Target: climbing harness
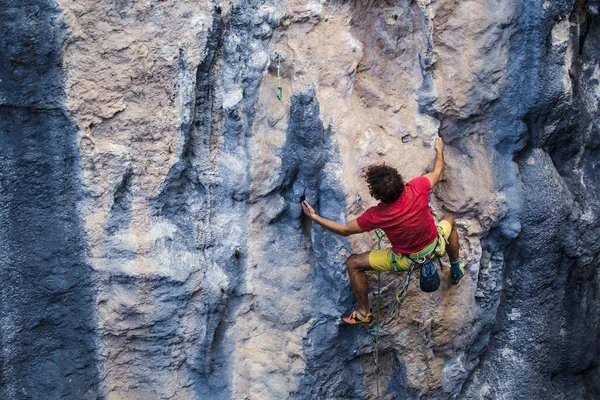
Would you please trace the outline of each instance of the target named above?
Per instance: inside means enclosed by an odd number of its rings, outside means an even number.
[[[281,57],[280,56],[277,52],[276,55],[278,61],[277,70],[278,90],[277,98],[280,100],[282,100],[282,89],[281,85],[280,68],[281,65],[280,62]]]

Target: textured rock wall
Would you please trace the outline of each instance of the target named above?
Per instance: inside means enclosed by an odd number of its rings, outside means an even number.
[[[361,398],[376,397],[372,330],[339,325],[339,316],[354,306],[343,263],[349,254],[375,248],[374,234],[340,238],[302,219],[299,198],[304,194],[322,215],[342,222],[360,214],[357,196],[374,206],[361,175],[371,163],[385,162],[398,168],[407,180],[424,173],[433,164],[433,139],[438,132],[447,142],[445,180],[432,192],[431,207],[438,218],[446,211],[456,216],[467,275],[458,287],[448,285],[446,268],[441,290],[427,295],[414,286],[398,321],[384,330],[380,346],[382,395],[387,398],[485,399],[546,398],[591,398],[599,396],[597,291],[600,244],[598,103],[600,27],[597,1],[314,0],[178,1],[133,1],[5,0],[1,2],[0,143],[1,394],[3,398]],[[381,301],[387,309],[405,276],[384,274]],[[283,99],[277,100],[277,63],[280,67]]]

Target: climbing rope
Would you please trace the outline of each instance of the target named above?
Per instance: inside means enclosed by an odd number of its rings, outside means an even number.
[[[378,350],[379,346],[379,333],[382,328],[381,324],[379,322],[381,321],[380,310],[380,300],[381,278],[381,273],[382,272],[378,271],[378,284],[376,304],[376,314],[377,322],[376,326],[375,345],[375,361],[376,383],[377,399],[379,400],[380,396],[379,381],[380,370],[379,365],[379,354]],[[379,251],[381,248],[381,244],[384,234],[381,230],[374,230],[377,237],[377,245]]]
[[[400,310],[408,300],[408,290],[412,273],[414,269],[415,263],[412,262],[408,271],[405,282],[401,290],[395,294],[395,302],[388,312],[387,318],[382,323],[381,320],[380,310],[381,280],[381,272],[378,270],[378,284],[376,304],[376,317],[377,321],[375,325],[375,346],[374,355],[376,378],[377,399],[380,399],[379,378],[380,373],[379,354],[379,335],[381,330],[387,325],[393,321],[398,317]],[[380,229],[374,229],[377,239],[377,249],[380,250],[382,241],[386,234]],[[359,192],[357,199],[357,203],[362,207],[363,211],[366,211],[366,207]]]

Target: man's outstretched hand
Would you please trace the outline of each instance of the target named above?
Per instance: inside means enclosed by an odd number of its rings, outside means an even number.
[[[439,153],[443,153],[444,146],[443,139],[442,141],[441,137],[437,136],[435,140],[435,148],[438,154]]]
[[[304,200],[301,205],[305,215],[312,220],[314,220],[315,215],[316,217],[316,213],[314,210],[308,202],[309,201]]]
[[[339,223],[335,221],[319,216],[311,206],[305,199],[301,204],[305,215],[310,219],[321,226],[330,231],[339,235],[346,236],[357,233],[365,232],[358,224],[355,219],[352,220],[345,225]]]

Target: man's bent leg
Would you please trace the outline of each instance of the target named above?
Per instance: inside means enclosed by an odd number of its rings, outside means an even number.
[[[369,262],[369,252],[359,254],[354,254],[348,258],[346,262],[351,288],[358,305],[358,315],[361,319],[367,316],[370,311],[368,297],[368,284],[365,271],[369,270],[373,270]]]
[[[447,214],[441,219],[450,223],[451,228],[451,232],[448,238],[448,245],[446,246],[446,250],[448,254],[450,261],[453,262],[457,261],[459,258],[459,245],[458,234],[456,228],[455,220],[453,216]]]
[[[449,223],[451,227],[451,231],[448,237],[448,245],[446,246],[446,250],[450,259],[451,269],[451,284],[454,285],[458,284],[464,275],[464,271],[460,264],[459,255],[459,247],[458,234],[457,232],[454,218],[450,215],[445,215],[442,219]]]

